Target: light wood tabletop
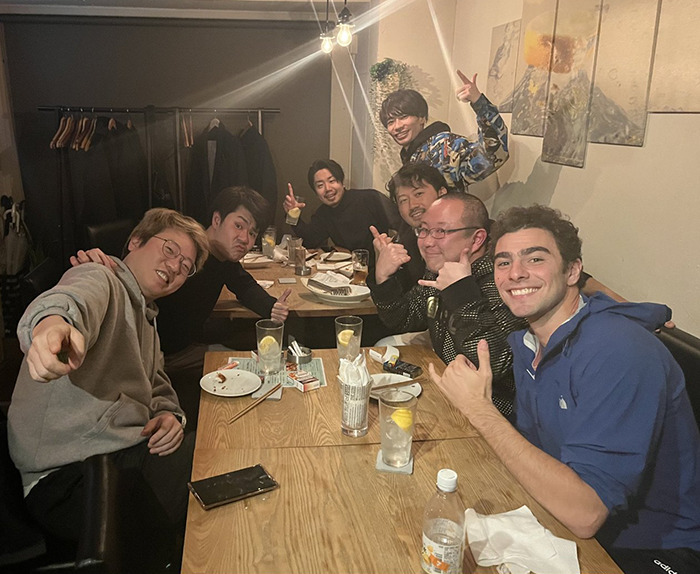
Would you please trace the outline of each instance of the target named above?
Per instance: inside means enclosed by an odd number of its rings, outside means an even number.
[[[280,401],[265,401],[229,426],[226,420],[252,401],[250,397],[228,399],[202,394],[192,477],[196,480],[260,463],[281,485],[274,491],[206,511],[190,496],[182,569],[183,574],[256,572],[265,573],[420,573],[422,520],[426,502],[434,492],[437,470],[452,467],[459,475],[458,492],[465,506],[485,514],[503,512],[527,505],[543,525],[558,536],[576,541],[582,573],[621,574],[619,569],[595,540],[579,540],[530,497],[461,414],[448,404],[431,382],[422,379],[423,392],[419,398],[413,447],[414,471],[411,475],[379,472],[375,468],[379,439],[376,405],[370,405],[370,431],[365,437],[351,440],[340,432],[340,396],[335,379],[338,364],[336,350],[314,351],[314,355],[323,359],[329,386],[305,393],[286,387]],[[428,361],[444,368],[432,350],[420,347],[402,347],[401,358],[427,369]],[[208,353],[204,371],[219,367],[231,353]],[[470,552],[465,552],[464,572],[496,572],[496,568],[476,567]],[[370,362],[370,372],[379,371],[379,366]]]
[[[273,281],[273,285],[266,290],[271,296],[278,298],[288,287],[293,291],[287,300],[291,316],[306,317],[334,317],[341,314],[362,315],[377,315],[377,310],[370,297],[358,303],[343,304],[331,304],[321,301],[302,284],[302,277],[295,275],[293,267],[274,262],[265,267],[259,268],[245,268],[256,280],[264,280]],[[241,319],[260,318],[257,314],[242,305],[232,293],[224,286],[212,313],[212,317],[224,317],[232,319]],[[280,278],[296,279],[296,283],[288,284],[279,283]]]

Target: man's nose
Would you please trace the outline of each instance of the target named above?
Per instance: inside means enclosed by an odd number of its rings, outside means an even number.
[[[521,279],[527,277],[527,269],[520,261],[516,260],[511,263],[510,267],[510,271],[509,275],[512,280],[516,280]]]

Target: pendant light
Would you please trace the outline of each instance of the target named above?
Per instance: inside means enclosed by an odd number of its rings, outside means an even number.
[[[347,6],[347,0],[345,0],[343,9],[338,16],[338,31],[336,40],[339,46],[348,47],[352,42],[353,37],[352,32],[354,25],[350,23],[352,16]]]
[[[328,18],[329,14],[329,4],[330,0],[326,0],[326,18],[324,27],[322,32],[320,36],[321,40],[321,49],[325,54],[330,54],[333,49],[333,38],[334,24],[330,22]]]

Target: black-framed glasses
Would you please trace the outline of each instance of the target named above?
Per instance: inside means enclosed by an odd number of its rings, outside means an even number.
[[[443,239],[446,235],[460,231],[469,230],[474,230],[479,229],[482,227],[474,226],[468,226],[470,227],[465,227],[453,229],[435,228],[430,228],[423,227],[415,228],[414,232],[417,237],[421,239],[424,239],[429,236],[433,237],[435,239]]]
[[[181,253],[181,248],[177,242],[166,238],[154,235],[153,237],[161,240],[164,242],[162,246],[162,251],[166,258],[171,259],[180,258],[180,269],[188,278],[192,276],[196,273],[196,267],[195,263]]]

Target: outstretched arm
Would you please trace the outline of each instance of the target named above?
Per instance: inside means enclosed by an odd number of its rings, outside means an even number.
[[[39,382],[46,382],[57,379],[75,370],[82,364],[85,354],[85,340],[82,334],[74,327],[65,321],[61,316],[51,315],[41,320],[32,331],[32,342],[27,354],[27,362],[31,378]]]

